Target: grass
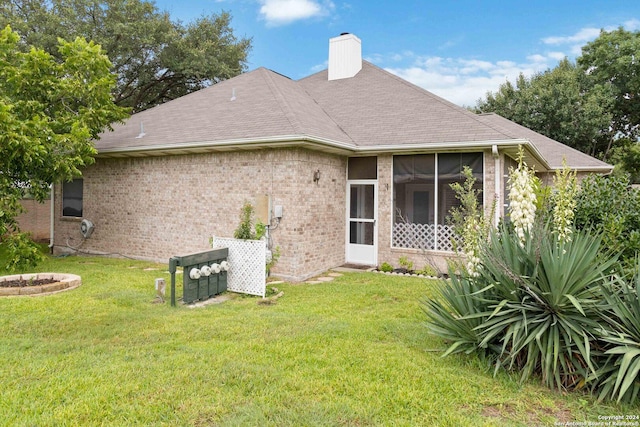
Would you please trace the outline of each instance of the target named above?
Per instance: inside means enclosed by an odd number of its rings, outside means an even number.
[[[225,303],[194,309],[154,303],[154,278],[163,277],[170,283],[167,266],[120,259],[72,257],[49,259],[37,270],[81,274],[83,286],[63,293],[32,298],[0,298],[0,425],[30,425],[279,426],[526,426],[573,422],[598,422],[598,415],[640,415],[640,407],[599,404],[586,395],[564,395],[546,390],[535,381],[520,385],[516,378],[501,374],[496,377],[473,357],[461,356],[440,357],[446,344],[427,333],[419,301],[431,292],[432,281],[367,273],[347,274],[321,285],[287,284],[276,285],[285,294],[273,305],[259,305],[257,297],[236,296]]]

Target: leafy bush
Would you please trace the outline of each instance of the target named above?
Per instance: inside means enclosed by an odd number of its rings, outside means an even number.
[[[602,233],[604,246],[612,250],[621,252],[620,259],[624,267],[630,269],[634,262],[636,255],[640,250],[640,190],[631,187],[628,176],[616,176],[608,177],[596,175],[590,175],[582,181],[575,211],[575,226],[579,229],[593,229]]]
[[[28,233],[15,233],[5,236],[5,241],[0,244],[0,248],[4,248],[6,252],[8,260],[5,267],[10,272],[25,271],[26,269],[34,267],[43,260],[43,256],[38,245],[34,243]]]
[[[486,216],[481,204],[481,190],[476,187],[476,180],[470,167],[464,165],[462,173],[465,178],[463,183],[455,183],[449,184],[460,204],[450,210],[448,220],[452,226],[456,236],[451,239],[454,249],[467,261],[459,263],[458,268],[474,275],[479,261],[478,254],[480,243],[487,238],[491,225],[491,221],[495,207],[495,200],[490,215]]]
[[[241,210],[240,218],[240,222],[234,233],[234,238],[245,240],[260,240],[266,233],[266,225],[265,225],[259,221],[254,225],[254,218],[255,209],[251,203],[245,202]]]
[[[439,297],[434,299],[428,298],[423,301],[423,309],[428,319],[427,326],[431,332],[451,343],[443,356],[462,352],[469,354],[475,352],[481,356],[485,356],[490,358],[499,352],[499,348],[496,344],[497,340],[490,343],[481,344],[485,336],[479,329],[488,317],[489,306],[491,299],[485,294],[483,298],[478,294],[484,290],[478,287],[478,282],[467,276],[456,275],[454,264],[450,264],[449,269],[450,281],[440,280],[434,292]]]
[[[240,218],[240,222],[234,233],[234,238],[245,240],[259,240],[267,237],[267,233],[268,229],[267,225],[258,220],[254,226],[254,216],[255,210],[253,206],[250,202],[245,202],[241,210]],[[270,275],[271,271],[278,261],[281,255],[281,248],[278,246],[269,250],[267,254],[266,271],[267,275]],[[268,241],[269,248],[271,248],[270,241]]]
[[[505,367],[521,370],[523,380],[534,374],[539,374],[546,385],[551,388],[565,389],[581,387],[589,374],[595,371],[591,355],[595,331],[599,326],[601,306],[599,299],[600,286],[608,282],[608,274],[616,261],[614,256],[603,260],[599,255],[602,238],[583,232],[575,233],[571,240],[560,244],[545,226],[543,233],[537,233],[522,247],[513,233],[502,233],[499,239],[494,235],[488,244],[480,277],[481,283],[491,287],[497,295],[491,306],[491,318],[481,327],[486,335],[484,341],[500,337],[502,348],[499,359]]]
[[[476,353],[494,363],[496,372],[501,368],[521,373],[522,381],[537,375],[547,387],[563,390],[588,387],[601,398],[634,401],[640,393],[640,261],[635,256],[640,247],[640,191],[631,189],[625,179],[594,176],[585,179],[580,193],[576,198],[576,176],[567,168],[556,174],[554,190],[533,191],[535,180],[521,160],[518,169],[510,172],[511,223],[504,222],[484,239],[479,239],[473,268],[450,269],[451,282],[440,282],[435,299],[428,299],[423,303],[430,331],[451,343],[444,355],[460,352]],[[634,266],[635,276],[630,284],[624,280],[624,270],[617,261],[620,255],[626,268]],[[539,196],[535,202],[530,196],[535,192]]]
[[[383,262],[380,267],[379,270],[383,272],[392,272],[394,268],[393,267],[392,265],[386,262]]]
[[[414,273],[432,277],[436,277],[438,276],[438,272],[435,268],[428,264],[427,264],[420,270],[416,270]]]
[[[400,266],[405,269],[409,271],[412,271],[414,266],[413,262],[408,259],[407,257],[403,256],[401,256],[398,261]]]

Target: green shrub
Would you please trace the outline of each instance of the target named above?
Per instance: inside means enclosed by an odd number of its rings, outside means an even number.
[[[392,265],[386,262],[383,262],[380,267],[379,270],[383,272],[392,272],[394,268],[393,267]]]
[[[523,380],[534,374],[540,375],[543,382],[551,388],[566,389],[581,387],[588,376],[596,371],[592,358],[592,345],[595,340],[595,332],[599,327],[601,307],[599,295],[601,285],[607,283],[610,271],[616,261],[615,256],[603,260],[600,256],[601,237],[584,232],[575,233],[571,240],[560,244],[546,226],[542,232],[537,233],[522,247],[513,233],[503,233],[499,239],[494,235],[487,247],[479,280],[482,285],[491,286],[497,297],[492,304],[491,318],[482,326],[486,342],[499,336],[502,343],[499,359],[504,367],[521,371]]]
[[[566,168],[556,174],[554,191],[546,187],[537,189],[533,176],[521,162],[518,171],[510,173],[510,223],[503,222],[497,229],[491,229],[488,238],[477,239],[477,247],[465,255],[475,255],[471,268],[450,268],[451,282],[441,282],[434,299],[426,299],[423,305],[431,332],[450,342],[444,355],[458,352],[475,353],[495,364],[495,372],[501,368],[520,373],[523,381],[533,376],[539,377],[546,386],[560,390],[578,389],[588,387],[601,398],[635,401],[640,393],[640,298],[637,293],[640,282],[640,267],[636,255],[640,249],[640,191],[631,188],[627,179],[593,176],[586,178],[577,197],[575,173]],[[624,281],[622,273],[634,265],[635,276],[631,284]],[[532,193],[538,194],[534,207]],[[459,220],[469,221],[459,213]],[[460,187],[458,193],[469,193]]]
[[[266,225],[259,221],[254,225],[254,216],[255,210],[252,204],[246,201],[241,209],[240,222],[234,233],[234,238],[245,240],[260,240],[266,233]]]
[[[427,264],[420,270],[415,271],[416,274],[419,274],[431,277],[436,277],[438,276],[438,272],[435,268],[430,265]]]
[[[398,262],[400,266],[401,267],[407,270],[412,271],[414,266],[413,262],[408,259],[407,257],[403,256],[399,258]]]
[[[500,351],[496,340],[481,345],[485,335],[479,329],[487,319],[491,297],[478,295],[484,290],[478,287],[478,283],[472,277],[457,275],[454,264],[449,264],[449,270],[450,280],[440,279],[434,292],[437,298],[428,298],[424,300],[422,306],[428,320],[427,324],[429,331],[450,343],[443,356],[462,352],[469,354],[476,352],[480,356],[493,357]]]
[[[44,258],[40,248],[36,243],[32,241],[31,236],[27,233],[15,233],[4,237],[0,245],[0,249],[6,254],[7,260],[5,268],[10,272],[15,272],[24,271],[30,268],[37,266]]]
[[[254,216],[255,210],[253,206],[250,202],[245,202],[241,209],[240,222],[234,233],[234,238],[245,240],[259,240],[266,236],[267,236],[267,225],[258,220],[254,226]],[[271,271],[278,261],[281,255],[281,248],[277,246],[270,251],[270,257],[267,261],[266,266],[266,270],[267,276],[270,275]]]
[[[608,177],[597,175],[590,175],[583,180],[578,194],[574,221],[577,229],[593,229],[603,233],[603,243],[605,247],[621,253],[620,259],[624,267],[631,270],[637,253],[640,252],[640,190],[631,187],[628,176],[616,176]]]
[[[476,188],[476,180],[470,167],[464,165],[462,174],[465,178],[463,183],[450,183],[450,188],[454,191],[456,199],[460,202],[459,206],[453,206],[449,212],[448,222],[452,225],[455,235],[451,240],[454,250],[462,256],[465,262],[458,262],[457,270],[463,270],[474,275],[479,261],[477,256],[481,242],[487,238],[492,225],[491,221],[495,208],[495,200],[489,215],[485,215],[481,200],[481,189]]]

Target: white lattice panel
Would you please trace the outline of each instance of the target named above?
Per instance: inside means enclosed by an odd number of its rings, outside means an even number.
[[[230,238],[215,237],[213,243],[213,248],[223,247],[227,247],[229,251],[228,258],[229,265],[227,289],[234,292],[244,293],[254,295],[265,296],[266,288],[266,242],[259,240],[241,240]]]
[[[454,245],[452,240],[454,239],[459,243],[459,239],[454,232],[452,227],[447,225],[438,225],[438,250],[449,251],[454,251]]]
[[[446,251],[453,251],[452,238],[458,239],[450,226],[446,225],[423,224],[403,223],[395,223],[393,231],[393,247],[429,250],[435,249]],[[436,226],[437,228],[437,245],[435,245],[435,240]]]
[[[428,249],[434,249],[434,240],[435,226],[431,224],[395,223],[393,231],[393,246],[403,248]]]

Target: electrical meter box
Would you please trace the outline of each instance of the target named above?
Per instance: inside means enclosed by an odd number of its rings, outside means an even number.
[[[226,291],[227,289],[227,273],[229,268],[228,257],[228,248],[220,248],[204,252],[183,256],[178,256],[172,257],[169,261],[169,271],[171,274],[171,305],[175,307],[175,274],[177,266],[183,266],[183,303],[189,304],[199,300],[205,300]]]

